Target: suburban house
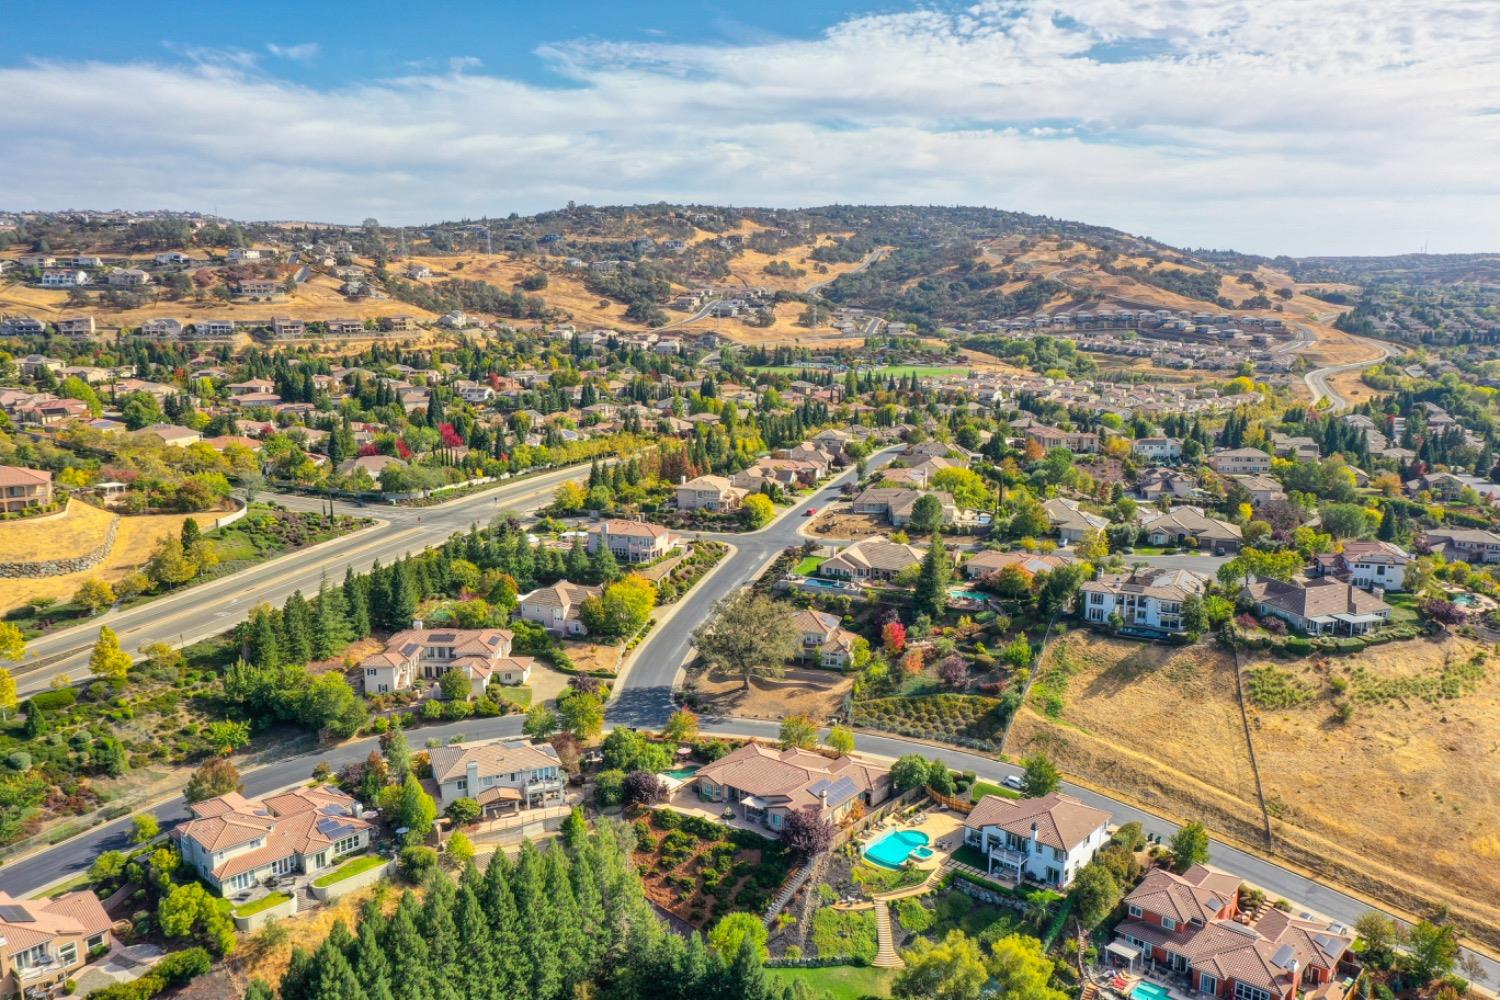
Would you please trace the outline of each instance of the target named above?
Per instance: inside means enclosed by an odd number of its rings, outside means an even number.
[[[605,545],[618,560],[632,563],[651,562],[664,556],[680,543],[679,537],[662,526],[626,519],[608,519],[588,527],[587,551],[592,555]]]
[[[1132,454],[1140,458],[1155,462],[1175,462],[1180,460],[1182,455],[1182,442],[1179,438],[1165,437],[1144,437],[1133,440],[1131,448]]]
[[[541,625],[553,634],[561,636],[580,636],[588,633],[581,619],[580,613],[583,602],[589,598],[602,596],[602,587],[575,584],[565,580],[535,590],[519,598],[519,618]]]
[[[111,931],[113,922],[94,893],[86,889],[66,893],[49,899],[18,899],[0,890],[0,997],[50,997],[58,994],[62,988],[97,950],[108,949],[113,942]]]
[[[63,336],[92,336],[96,331],[96,321],[92,315],[61,318],[56,321],[57,332]]]
[[[1180,633],[1184,631],[1181,615],[1183,605],[1189,596],[1203,594],[1208,577],[1190,570],[1140,566],[1127,573],[1105,574],[1082,585],[1080,599],[1084,620],[1095,623],[1107,623],[1115,612],[1119,613],[1124,626],[1168,633]]]
[[[1266,475],[1270,473],[1271,457],[1267,453],[1258,449],[1245,447],[1220,451],[1211,456],[1209,460],[1209,466],[1222,475]]]
[[[239,281],[237,287],[238,294],[243,297],[255,299],[274,299],[282,294],[283,288],[282,283],[274,279],[258,278],[248,278]]]
[[[139,329],[139,333],[143,336],[155,339],[174,339],[182,337],[183,325],[181,321],[174,318],[153,318],[144,321]]]
[[[41,279],[41,288],[65,288],[88,284],[90,280],[87,272],[71,268],[65,269],[49,269],[43,272]]]
[[[529,657],[510,657],[513,632],[505,629],[428,629],[416,620],[411,628],[394,634],[388,640],[384,651],[366,657],[360,664],[366,694],[392,692],[413,687],[419,678],[434,683],[448,670],[459,669],[469,678],[472,693],[481,694],[492,679],[507,685],[527,684],[534,661]]]
[[[1056,498],[1045,501],[1042,505],[1053,529],[1057,531],[1061,544],[1066,545],[1078,542],[1089,532],[1103,529],[1109,525],[1108,518],[1079,509],[1078,501],[1064,498]]]
[[[985,550],[977,553],[963,564],[963,572],[968,579],[981,579],[1000,572],[1008,567],[1015,566],[1033,575],[1042,572],[1049,572],[1070,561],[1067,557],[1048,554],[1029,553],[1022,551],[1005,552]]]
[[[355,799],[329,784],[315,787],[299,787],[256,803],[234,792],[190,805],[194,817],[171,832],[185,860],[209,886],[222,894],[246,889],[267,879],[292,874],[312,874],[333,866],[348,855],[362,851],[369,845],[372,827]]]
[[[1179,506],[1164,514],[1147,519],[1143,525],[1143,533],[1151,546],[1184,545],[1190,542],[1217,555],[1237,552],[1241,546],[1242,530],[1234,524],[1206,516],[1201,508],[1190,506]]]
[[[886,518],[895,527],[904,527],[910,523],[916,503],[924,494],[937,497],[943,512],[943,523],[948,526],[958,519],[958,508],[952,496],[944,491],[932,491],[926,494],[918,490],[901,487],[877,487],[865,490],[852,501],[851,512]]]
[[[459,798],[475,798],[487,815],[494,815],[561,801],[566,780],[555,749],[549,744],[511,741],[464,747],[440,747],[429,750],[433,779],[438,788],[440,804],[445,808]]]
[[[1077,453],[1093,453],[1099,451],[1099,439],[1097,434],[1086,432],[1072,432],[1041,424],[1034,424],[1026,430],[1026,440],[1036,443],[1045,450],[1051,450],[1055,448],[1064,448]]]
[[[0,466],[0,512],[9,513],[19,512],[34,507],[45,507],[52,503],[53,494],[52,471],[38,470],[16,466]]]
[[[1463,561],[1471,564],[1500,562],[1500,534],[1483,529],[1429,529],[1420,536],[1418,546],[1420,550],[1442,555],[1449,561]]]
[[[728,478],[712,475],[704,475],[679,485],[675,489],[677,509],[685,511],[694,510],[724,511],[736,509],[747,493],[743,490],[733,487]]]
[[[1392,542],[1377,541],[1346,541],[1342,552],[1316,555],[1312,572],[1318,575],[1335,577],[1365,589],[1377,587],[1387,591],[1403,591],[1406,567],[1412,560],[1411,556]]]
[[[890,795],[889,768],[844,755],[833,759],[810,751],[793,748],[784,751],[752,742],[699,769],[691,780],[701,800],[727,804],[728,810],[746,821],[766,826],[772,833],[780,833],[792,811],[810,811],[817,819],[836,824],[842,822],[858,802],[866,809],[883,803]]]
[[[1230,478],[1250,494],[1252,505],[1258,506],[1267,502],[1286,499],[1286,495],[1280,482],[1266,475],[1237,475]]]
[[[964,820],[964,842],[985,854],[988,873],[1017,883],[1028,879],[1061,888],[1069,885],[1079,869],[1090,862],[1097,851],[1108,842],[1109,812],[1086,805],[1072,796],[1054,792],[1041,797],[1013,800],[991,794],[982,798]]]
[[[198,442],[203,438],[199,431],[182,426],[165,423],[155,423],[142,428],[132,433],[135,437],[143,437],[149,435],[157,437],[166,445],[178,447],[185,447]]]
[[[140,287],[151,283],[152,279],[150,274],[138,268],[122,268],[110,272],[107,278],[108,284],[114,287]]]
[[[1388,623],[1392,608],[1380,599],[1343,581],[1325,577],[1305,584],[1295,581],[1289,583],[1259,578],[1243,589],[1242,594],[1255,604],[1258,614],[1280,618],[1299,631],[1312,636],[1328,634],[1355,636]]]
[[[1154,868],[1124,900],[1128,917],[1116,926],[1117,941],[1108,950],[1134,963],[1141,958],[1173,973],[1187,976],[1192,992],[1224,1000],[1338,1000],[1344,993],[1333,982],[1355,939],[1340,927],[1294,916],[1273,907],[1254,920],[1238,910],[1239,878],[1196,864],[1180,875],[1163,868]]]
[[[818,571],[821,576],[845,578],[853,580],[879,580],[892,578],[907,568],[919,565],[926,551],[909,544],[891,542],[878,536],[872,536],[852,543],[822,563]]]
[[[838,669],[847,669],[852,665],[855,643],[860,637],[855,633],[842,627],[840,615],[805,608],[791,617],[792,626],[800,637],[801,643],[799,657],[816,661],[823,667]]]

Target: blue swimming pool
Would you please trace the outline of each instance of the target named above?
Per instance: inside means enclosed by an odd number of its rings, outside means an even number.
[[[887,833],[868,847],[864,853],[864,857],[876,864],[889,868],[900,868],[916,850],[926,848],[930,838],[926,833],[916,830],[898,830]]]
[[[1141,981],[1131,993],[1131,1000],[1169,1000],[1170,994],[1166,988],[1158,984],[1148,981]]]

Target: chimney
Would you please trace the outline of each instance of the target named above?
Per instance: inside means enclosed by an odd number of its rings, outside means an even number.
[[[679,483],[681,485],[685,485],[687,481],[687,478],[685,474],[680,474]]]
[[[1038,825],[1035,821],[1031,824],[1030,853],[1038,853],[1037,841],[1038,835]]]
[[[468,786],[467,790],[469,797],[476,797],[479,791],[479,768],[476,760],[470,759],[466,765],[466,774]]]
[[[412,628],[415,630],[419,630],[423,629],[424,625],[423,620],[419,619],[414,619],[412,623]]]

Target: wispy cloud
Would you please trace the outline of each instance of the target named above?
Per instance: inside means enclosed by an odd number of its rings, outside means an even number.
[[[312,42],[306,42],[289,45],[282,45],[274,43],[268,43],[266,47],[268,52],[280,58],[297,61],[305,61],[316,57],[320,51],[319,43]]]
[[[552,207],[569,199],[597,202],[673,199],[775,205],[849,201],[979,203],[1084,219],[1184,243],[1281,252],[1385,252],[1421,245],[1460,250],[1492,245],[1500,206],[1500,117],[1492,113],[1500,75],[1500,7],[1489,0],[1261,0],[1253,5],[1169,0],[988,0],[956,12],[934,10],[851,18],[813,39],[758,38],[717,45],[592,39],[548,44],[536,54],[571,86],[550,89],[487,73],[468,57],[394,78],[316,89],[278,79],[247,53],[199,53],[184,65],[43,63],[0,71],[0,89],[28,98],[0,104],[0,131],[33,153],[10,164],[0,182],[0,203],[17,206],[216,204],[240,216],[415,220]]]

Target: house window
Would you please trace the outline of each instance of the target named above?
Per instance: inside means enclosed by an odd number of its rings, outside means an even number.
[[[1242,982],[1235,981],[1234,1000],[1271,1000],[1271,994],[1267,991]]]
[[[1218,987],[1218,981],[1216,977],[1205,974],[1200,974],[1199,983],[1199,991],[1205,994],[1212,995],[1217,995]]]
[[[1162,927],[1166,930],[1170,931],[1175,930],[1177,923],[1175,919],[1163,916],[1162,919]]]
[[[1129,915],[1134,918],[1138,918],[1142,917],[1142,910],[1138,905],[1131,904],[1128,908]]]
[[[334,855],[338,856],[356,850],[360,845],[360,837],[356,835],[337,841],[334,845]]]
[[[58,950],[58,958],[60,963],[64,966],[71,966],[77,962],[77,946],[76,942],[69,942],[62,945]]]
[[[17,953],[13,956],[13,965],[16,970],[22,970],[31,968],[37,965],[43,964],[47,957],[47,949],[45,944],[39,944],[25,951]]]

